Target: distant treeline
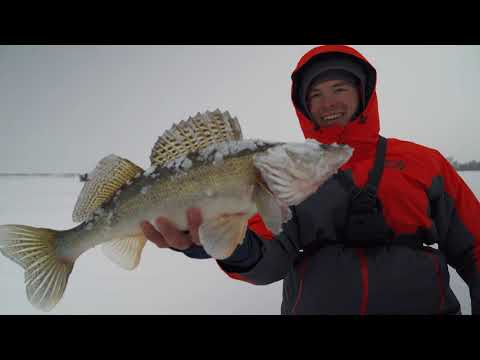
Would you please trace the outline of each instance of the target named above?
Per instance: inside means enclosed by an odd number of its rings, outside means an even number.
[[[89,181],[88,173],[0,173],[0,177],[20,177],[18,176],[27,177],[73,177],[77,177],[81,181]],[[480,171],[480,161],[473,160],[465,163],[461,163],[457,161],[452,157],[447,157],[447,159],[454,168],[458,171]]]
[[[473,160],[465,163],[461,163],[457,161],[451,157],[448,157],[447,159],[457,171],[480,171],[480,161],[477,161]]]
[[[44,177],[77,177],[80,175],[77,173],[0,173],[0,176],[7,177],[17,177],[22,176],[29,177],[27,176]]]

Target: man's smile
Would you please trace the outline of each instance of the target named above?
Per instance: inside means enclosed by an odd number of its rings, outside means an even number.
[[[324,122],[329,123],[334,121],[337,120],[345,115],[345,113],[343,112],[335,112],[337,113],[332,113],[325,115],[321,116],[321,121]]]

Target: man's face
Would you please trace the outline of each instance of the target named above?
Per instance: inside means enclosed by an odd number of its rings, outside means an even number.
[[[313,85],[310,89],[307,95],[307,103],[314,122],[320,127],[327,127],[335,124],[340,125],[344,125],[348,123],[356,112],[359,105],[359,97],[358,90],[353,84],[343,80],[328,80]]]

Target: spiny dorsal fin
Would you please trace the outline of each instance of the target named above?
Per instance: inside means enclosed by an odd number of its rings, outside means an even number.
[[[125,184],[133,179],[138,173],[143,172],[143,169],[128,160],[112,154],[100,160],[96,167],[88,177],[90,179],[85,184],[77,200],[73,213],[72,218],[74,222],[81,222],[87,220],[94,211],[104,203],[112,198],[118,190]]]
[[[182,121],[178,124],[174,124],[171,129],[166,131],[159,137],[152,150],[150,158],[152,166],[160,166],[170,161],[198,150],[206,147],[214,143],[233,140],[242,140],[242,132],[237,118],[232,118],[228,112],[222,112],[218,109],[213,112],[206,111],[204,114],[197,113],[196,117],[190,118],[186,121]]]

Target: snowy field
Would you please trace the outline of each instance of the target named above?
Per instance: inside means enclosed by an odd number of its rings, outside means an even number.
[[[266,286],[255,286],[231,279],[224,274],[212,260],[193,260],[173,251],[159,249],[147,242],[139,268],[130,272],[119,268],[104,257],[99,247],[90,250],[81,256],[76,262],[63,298],[60,302],[49,314],[254,314],[279,314],[281,301],[281,282]],[[28,177],[0,177],[0,224],[25,224],[56,229],[64,229],[72,227],[71,213],[82,185],[76,178]],[[26,299],[22,268],[0,255],[0,314],[43,314],[32,307]],[[451,287],[460,300],[463,314],[471,314],[468,288],[451,267]],[[461,175],[478,197],[480,197],[480,172],[462,172]]]

